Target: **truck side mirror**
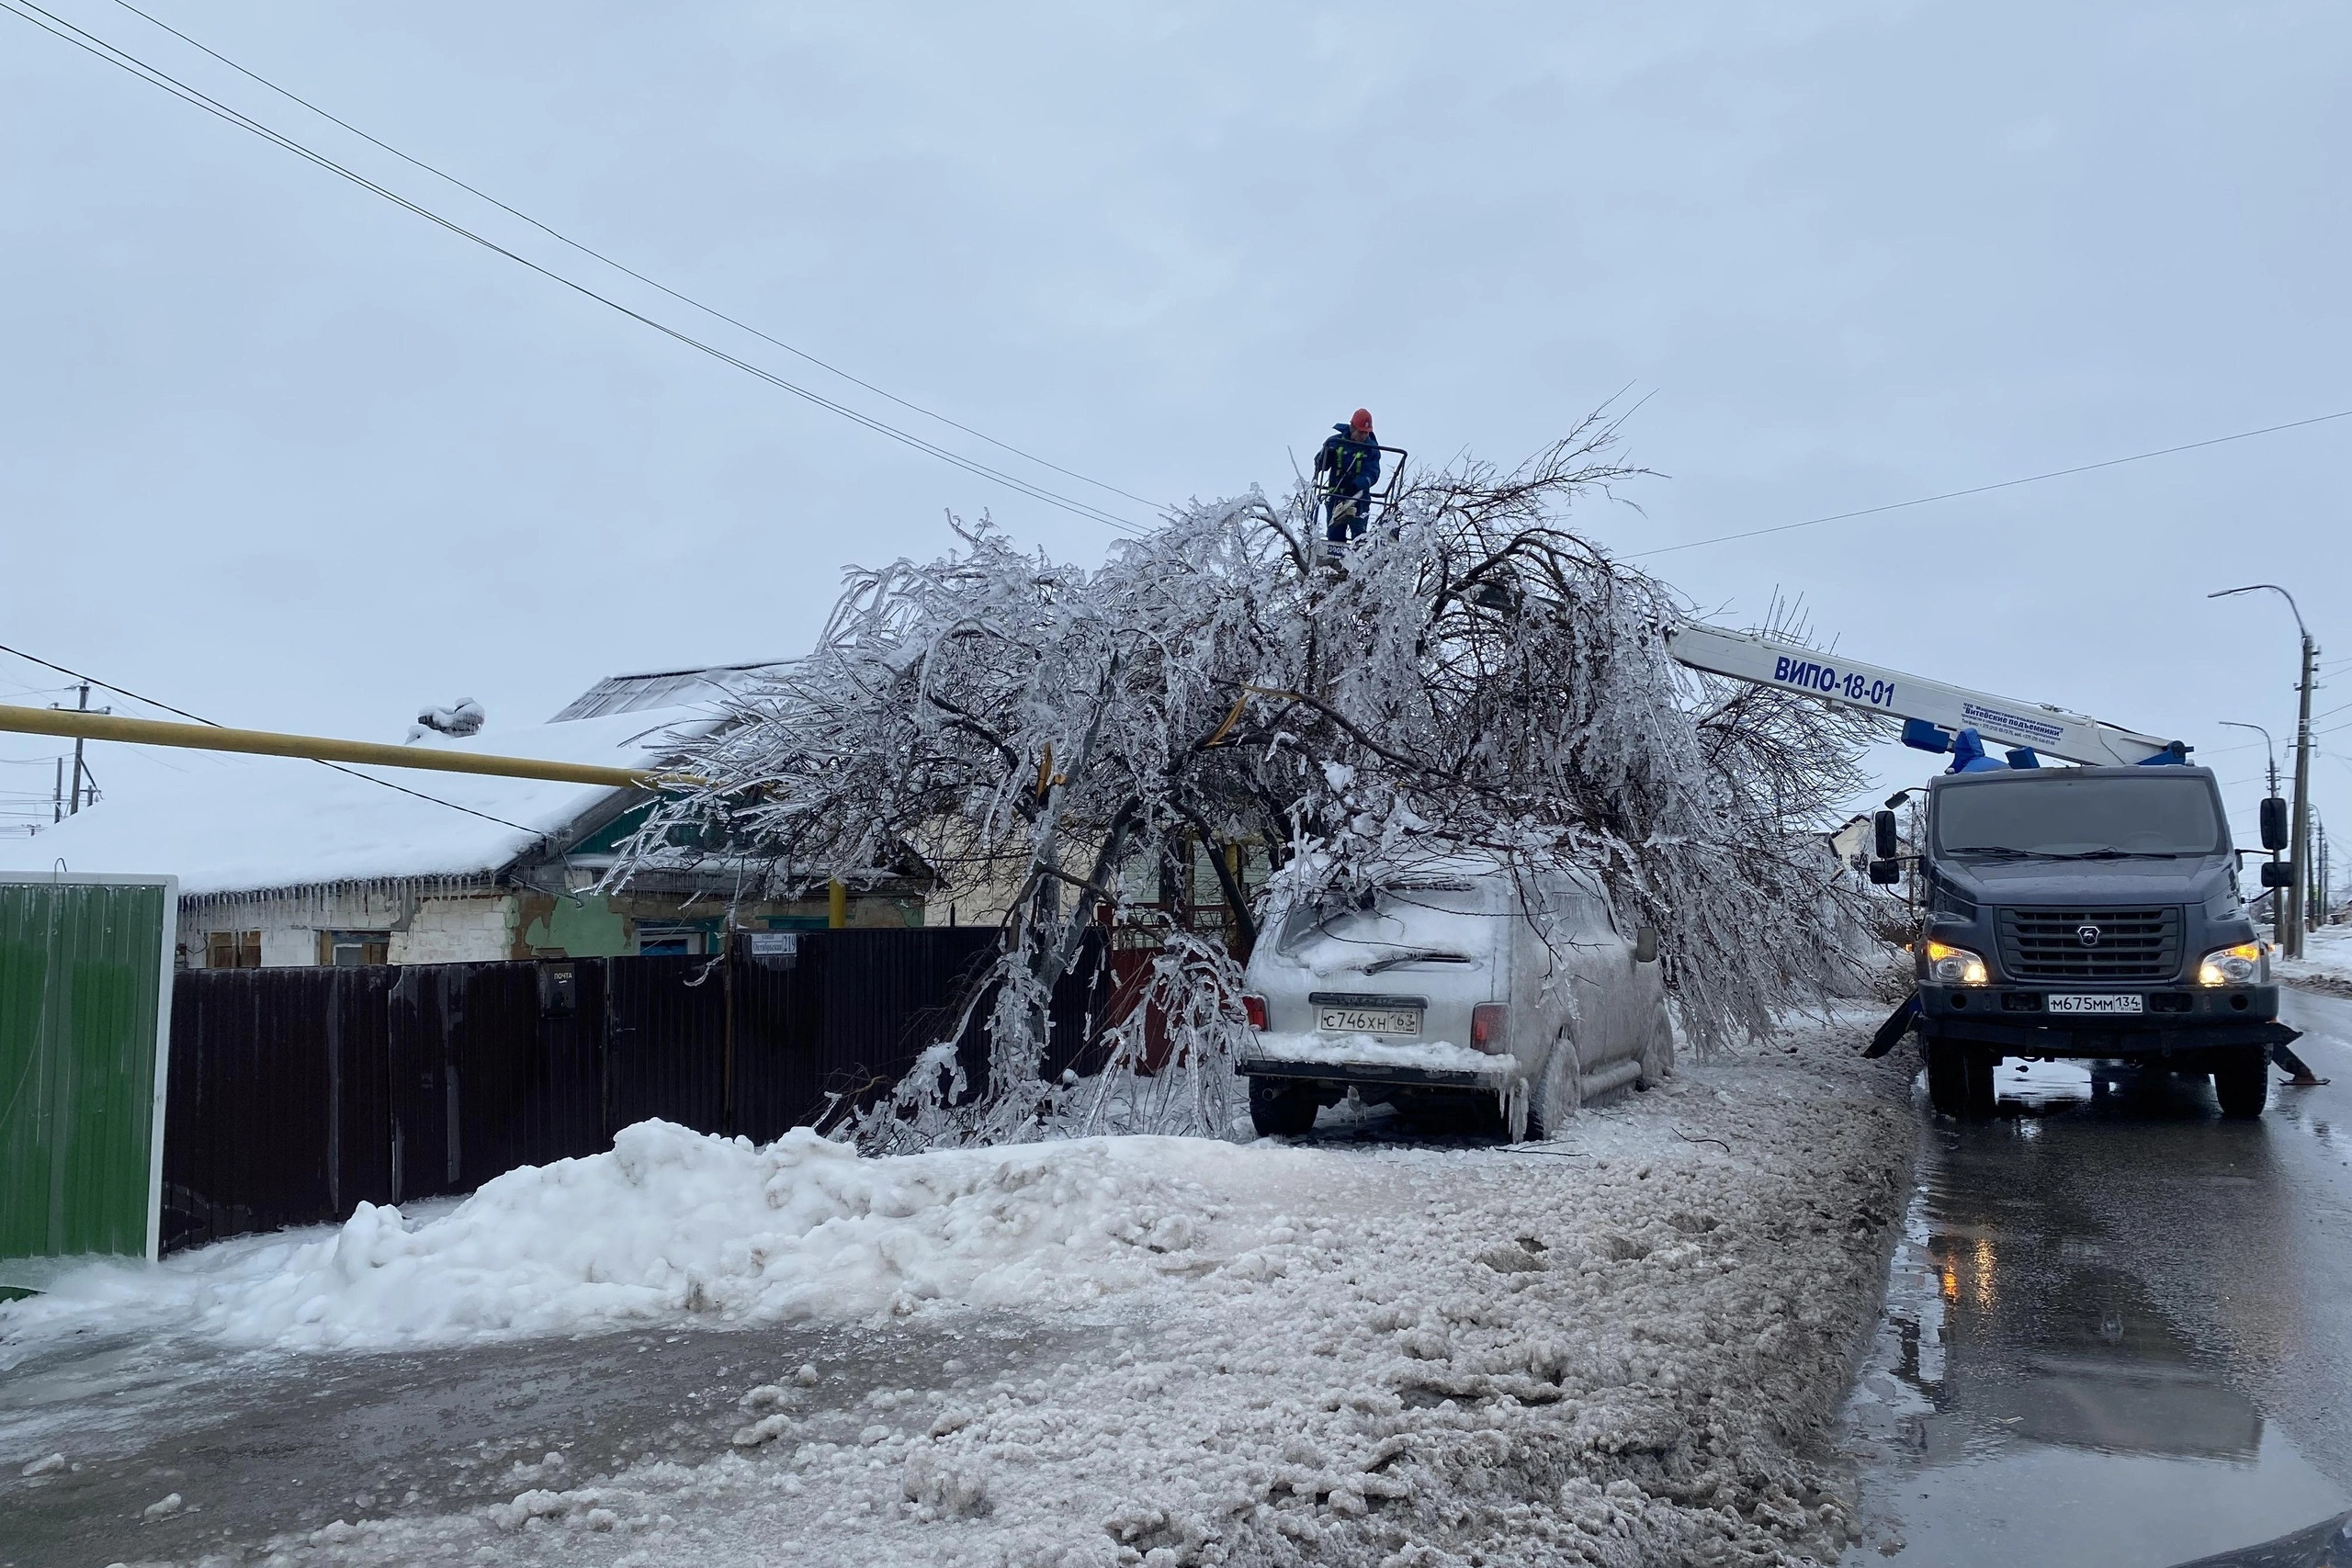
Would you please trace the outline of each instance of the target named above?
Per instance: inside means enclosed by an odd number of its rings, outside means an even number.
[[[2290,888],[2293,884],[2294,862],[2283,860],[2265,863],[2260,869],[2260,883],[2266,888]]]
[[[2290,828],[2287,800],[2272,795],[2261,801],[2259,820],[2261,844],[2266,851],[2277,852],[2289,848]]]
[[[1869,868],[1869,876],[1871,883],[1878,886],[1890,886],[1900,882],[1902,874],[1899,863],[1891,857],[1872,860]]]
[[[1652,926],[1645,925],[1637,928],[1634,954],[1635,962],[1645,964],[1655,962],[1658,953],[1659,934],[1657,929]]]
[[[1873,818],[1874,848],[1876,859],[1891,860],[1898,853],[1898,841],[1895,818],[1893,811],[1882,809],[1875,813]]]

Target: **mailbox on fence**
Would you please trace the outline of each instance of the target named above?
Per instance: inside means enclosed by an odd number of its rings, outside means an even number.
[[[177,883],[171,877],[78,874],[0,874],[0,1286],[37,1286],[49,1269],[41,1260],[96,1254],[155,1258],[159,1240],[164,1105],[177,902]]]

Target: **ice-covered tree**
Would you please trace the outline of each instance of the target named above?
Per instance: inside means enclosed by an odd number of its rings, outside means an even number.
[[[1702,1053],[1759,1032],[1826,979],[1818,818],[1851,788],[1860,728],[1816,705],[1692,677],[1666,658],[1663,635],[1683,614],[1669,591],[1569,529],[1568,511],[1634,477],[1611,458],[1612,429],[1595,421],[1514,470],[1467,463],[1412,481],[1340,565],[1326,563],[1310,491],[1194,505],[1089,569],[1022,550],[989,525],[958,525],[960,547],[937,560],[855,570],[812,653],[734,705],[733,722],[693,745],[684,765],[707,783],[662,805],[616,875],[703,844],[755,866],[758,897],[873,880],[917,860],[951,884],[1004,890],[1007,935],[994,986],[986,1083],[964,1084],[944,1043],[864,1126],[876,1145],[1021,1136],[1052,1121],[1220,1131],[1230,1120],[1225,1047],[1238,1026],[1237,956],[1221,942],[1174,929],[1153,908],[1163,866],[1198,842],[1255,844],[1275,869],[1257,905],[1361,888],[1431,855],[1475,853],[1524,874],[1567,863],[1598,872],[1631,919],[1659,928],[1671,993],[1689,1037]],[[1151,995],[1114,1037],[1114,1070],[1075,1089],[1040,1079],[1051,993],[1104,921],[1163,927]],[[1132,1074],[1153,1008],[1167,1021],[1173,1057],[1148,1080]],[[1251,897],[1213,854],[1245,947],[1254,937]]]

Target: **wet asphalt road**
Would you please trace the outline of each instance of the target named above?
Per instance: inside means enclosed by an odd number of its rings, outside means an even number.
[[[2352,1506],[2352,1000],[2290,991],[2285,1014],[2307,1034],[2296,1047],[2331,1084],[2315,1089],[2278,1089],[2258,1122],[2222,1122],[2207,1084],[2188,1088],[2159,1075],[2099,1083],[2075,1066],[2003,1066],[1997,1115],[1963,1122],[1923,1115],[1918,1181],[1883,1324],[1850,1412],[1869,1531],[1847,1562],[2056,1564],[2155,1568],[2282,1536]]]

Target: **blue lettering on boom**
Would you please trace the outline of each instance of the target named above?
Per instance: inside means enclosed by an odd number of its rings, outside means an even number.
[[[1883,708],[1893,706],[1895,699],[1895,682],[1859,673],[1841,673],[1836,667],[1781,656],[1777,657],[1771,679],[1780,683],[1809,691],[1840,694],[1849,700]]]

